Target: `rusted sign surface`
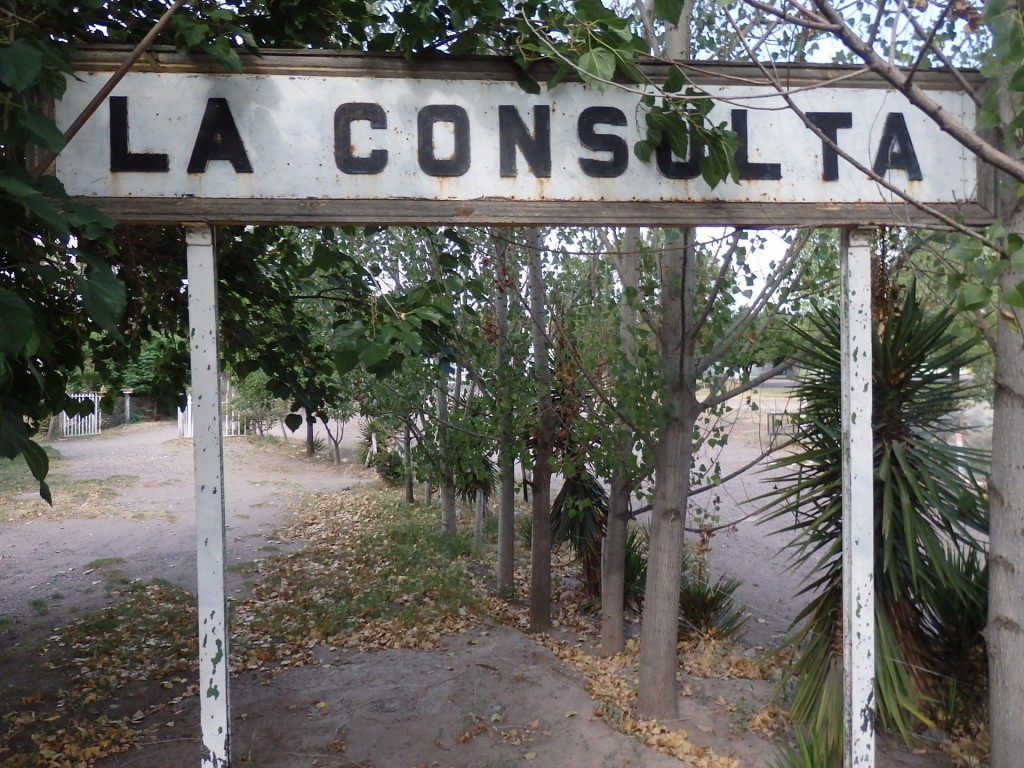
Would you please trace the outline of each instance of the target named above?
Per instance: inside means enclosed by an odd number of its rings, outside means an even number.
[[[758,226],[819,223],[908,223],[923,217],[895,194],[853,167],[816,135],[750,67],[718,67],[693,76],[715,102],[711,120],[730,126],[743,143],[737,155],[740,179],[710,188],[699,176],[696,144],[681,158],[666,148],[644,163],[633,154],[633,145],[643,136],[644,112],[638,91],[613,86],[600,90],[575,80],[533,96],[519,88],[505,60],[427,61],[411,65],[395,58],[307,52],[273,54],[247,61],[245,75],[229,75],[170,54],[161,54],[128,75],[56,161],[56,172],[71,195],[96,202],[121,220],[165,222],[187,220],[320,223],[389,223],[393,222],[735,224]],[[787,73],[796,103],[845,152],[914,198],[973,219],[985,218],[977,203],[979,180],[974,157],[908,104],[902,95],[844,71],[801,69]],[[58,126],[70,124],[109,76],[118,54],[104,51],[83,59],[56,110]],[[973,125],[973,102],[952,83],[933,78],[931,95],[952,115]]]

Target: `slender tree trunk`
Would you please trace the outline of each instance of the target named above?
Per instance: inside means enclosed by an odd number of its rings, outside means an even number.
[[[515,492],[515,438],[513,431],[511,408],[501,397],[503,389],[500,385],[497,389],[497,402],[499,437],[499,459],[498,538],[497,591],[500,596],[510,596],[514,590]],[[508,337],[509,329],[508,314],[509,306],[508,235],[507,231],[502,231],[494,241],[495,251],[496,368],[498,377],[506,376],[509,360]]]
[[[304,409],[306,416],[306,457],[312,457],[315,455],[315,437],[314,432],[315,424],[315,420],[308,409]]]
[[[692,437],[698,411],[695,389],[696,379],[693,329],[694,251],[688,230],[683,233],[685,248],[667,248],[661,261],[661,322],[658,334],[663,373],[663,394],[669,417],[654,451],[656,481],[653,499],[649,556],[641,639],[638,709],[641,717],[668,721],[678,718],[678,700],[676,676],[679,595],[692,449]]]
[[[993,434],[989,488],[990,506],[988,625],[986,631],[989,672],[990,768],[1016,768],[1024,755],[1024,730],[1021,726],[1021,714],[1024,710],[1024,311],[1000,302],[997,324]],[[1005,67],[999,71],[996,91],[1001,123],[1010,126],[1024,107],[1020,91],[1009,84],[1015,68]],[[1004,183],[1000,202],[1003,224],[1008,232],[1024,236],[1024,210],[1017,195],[1017,185]],[[1018,131],[1004,129],[1004,149],[1017,157],[1022,151]],[[1000,288],[1004,292],[1014,289],[1024,275],[1010,267],[1001,277]],[[1011,0],[1007,5],[1007,17],[1019,20],[1021,3]]]
[[[411,452],[411,429],[407,420],[404,425],[403,438],[403,455],[405,467],[405,499],[408,504],[414,504],[414,479]]]
[[[625,648],[625,554],[630,500],[634,484],[624,468],[633,465],[632,444],[629,434],[617,436],[619,469],[612,474],[606,535],[602,543],[602,603],[601,650],[606,656],[619,653]],[[619,300],[619,336],[621,353],[629,363],[635,362],[635,333],[637,318],[635,308],[631,306],[628,294],[637,289],[639,280],[637,257],[638,231],[634,228],[628,228],[621,244],[622,253],[614,261],[622,286],[622,293]]]
[[[476,489],[474,516],[474,537],[475,543],[478,548],[482,546],[483,542],[484,513],[485,509],[485,494],[482,488]]]
[[[992,460],[990,484],[989,613],[986,634],[989,662],[990,765],[994,768],[1019,767],[1024,751],[1024,730],[1021,726],[1021,714],[1024,710],[1024,311],[1001,303],[997,332]],[[1002,291],[1013,290],[1024,278],[1024,274],[1008,271],[1002,278]],[[1024,235],[1024,212],[1018,210],[1010,220],[1009,231]]]
[[[550,463],[553,441],[553,432],[550,375],[546,334],[546,315],[539,231],[535,228],[530,230],[530,311],[532,318],[533,336],[534,373],[537,389],[537,418],[533,476],[531,568],[530,626],[532,631],[545,631],[550,628],[551,568]]]
[[[448,396],[448,377],[439,373],[437,389],[437,398],[438,428],[440,459],[442,470],[442,476],[440,481],[441,514],[442,532],[453,534],[457,532],[457,511],[454,481],[449,454],[448,435],[449,429],[447,425],[449,421]]]
[[[631,493],[631,485],[625,473],[618,471],[613,475],[610,492],[606,535],[602,542],[602,601],[601,650],[604,655],[612,655],[622,652],[625,646],[625,614],[624,610],[625,590],[625,553],[628,519],[628,506]]]

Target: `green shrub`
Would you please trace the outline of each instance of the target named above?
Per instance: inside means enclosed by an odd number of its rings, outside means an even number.
[[[402,457],[398,452],[387,449],[379,450],[370,461],[370,465],[386,483],[396,486],[405,482],[406,469]]]
[[[649,535],[649,530],[645,527],[638,524],[630,524],[627,528],[626,537],[624,595],[626,603],[638,608],[642,605],[646,586],[646,577],[648,561]]]
[[[795,732],[795,744],[783,746],[771,764],[771,768],[829,768],[841,766],[843,759],[834,744],[818,738],[813,732],[806,733],[798,727]]]
[[[516,537],[521,545],[528,550],[532,544],[532,515],[527,514],[517,515],[515,519],[515,527]]]
[[[551,535],[553,547],[569,544],[582,568],[582,582],[588,594],[595,597],[600,595],[601,583],[601,547],[607,524],[608,498],[606,491],[593,474],[584,469],[573,476],[567,476],[552,505],[551,512]]]
[[[684,632],[694,632],[728,638],[735,636],[745,625],[750,617],[736,601],[735,592],[742,582],[738,579],[724,574],[712,582],[707,576],[707,565],[699,559],[695,561],[692,555],[685,550],[680,588],[679,627]]]

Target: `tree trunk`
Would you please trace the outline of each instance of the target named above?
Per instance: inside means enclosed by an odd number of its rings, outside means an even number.
[[[308,408],[303,410],[305,410],[306,418],[306,457],[313,457],[315,454],[315,434],[314,436],[315,420]]]
[[[515,438],[513,431],[511,408],[500,397],[502,389],[499,385],[497,402],[499,437],[499,474],[497,592],[501,596],[510,596],[514,591],[515,489]],[[495,239],[495,268],[496,370],[499,377],[506,376],[509,356],[508,343],[509,276],[507,258],[507,231],[503,231],[500,237]]]
[[[1021,714],[1024,710],[1024,312],[1000,301],[997,324],[993,426],[990,481],[989,582],[988,624],[986,632],[989,672],[990,768],[1011,768],[1019,765],[1024,751],[1024,731],[1021,727]],[[1015,68],[1005,67],[999,71],[996,89],[998,106],[1003,127],[1010,125],[1022,111],[1022,94],[1009,83]],[[1019,187],[1004,182],[999,201],[1004,226],[1009,233],[1024,235],[1024,210],[1016,193]],[[1013,291],[1024,277],[1020,272],[1009,266],[999,281],[1002,292]],[[1021,144],[1018,131],[1004,129],[1004,150],[1016,157],[1020,156]],[[1012,1],[1007,4],[1007,17],[1020,20],[1020,3]]]
[[[403,455],[405,467],[405,496],[406,502],[410,505],[414,503],[414,479],[411,452],[411,429],[408,421],[405,422],[403,436]]]
[[[620,471],[615,473],[611,483],[606,534],[602,542],[602,554],[601,595],[602,600],[601,651],[604,655],[612,655],[622,652],[625,646],[624,628],[625,620],[624,606],[625,594],[625,553],[628,519],[628,507],[631,494],[631,485],[625,473]]]
[[[658,334],[663,373],[663,395],[669,416],[654,451],[656,481],[654,490],[647,578],[641,638],[638,710],[641,717],[666,721],[678,718],[678,700],[676,676],[679,596],[690,469],[692,458],[692,438],[698,412],[695,390],[694,337],[693,330],[694,254],[689,231],[683,231],[684,248],[669,247],[662,256],[660,282],[661,290],[661,321]]]
[[[989,665],[990,765],[994,768],[1009,768],[1019,765],[1024,751],[1024,730],[1021,726],[1021,714],[1024,710],[1024,329],[1024,312],[1001,303],[997,334],[991,476],[990,480],[989,611],[986,633]],[[1002,278],[1002,291],[1013,290],[1024,278],[1024,274],[1008,271]],[[1024,234],[1024,213],[1017,211],[1011,220],[1010,232]]]
[[[546,332],[546,319],[539,231],[534,227],[530,232],[530,312],[532,317],[534,372],[537,389],[537,411],[536,440],[533,471],[531,565],[530,628],[534,632],[545,631],[550,628],[551,568],[550,464],[553,441],[553,418]]]
[[[442,470],[442,476],[440,480],[441,518],[441,525],[443,533],[457,533],[457,512],[455,488],[448,447],[449,418],[448,399],[448,377],[439,373],[437,389],[437,398],[438,428],[440,459]]]
[[[485,501],[485,496],[482,488],[478,488],[476,491],[474,517],[474,538],[477,548],[482,547],[483,541],[483,536]]]
[[[634,485],[625,468],[634,464],[630,434],[617,437],[619,469],[612,474],[606,535],[602,543],[602,603],[601,650],[606,656],[620,653],[625,647],[624,627],[625,621],[625,553],[630,500]],[[635,308],[630,305],[628,294],[638,289],[639,273],[637,258],[638,230],[632,227],[627,229],[622,241],[621,252],[615,260],[615,267],[622,285],[622,292],[619,299],[619,341],[621,352],[628,362],[635,363],[635,336],[637,317]]]

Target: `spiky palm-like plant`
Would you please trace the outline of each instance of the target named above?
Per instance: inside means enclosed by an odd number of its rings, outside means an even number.
[[[588,593],[595,597],[600,595],[601,581],[601,547],[607,524],[608,494],[594,475],[587,468],[581,468],[575,473],[567,476],[551,507],[551,534],[553,548],[567,542],[572,548],[581,564],[583,583]]]
[[[966,394],[950,373],[964,364],[970,343],[958,342],[949,331],[953,317],[950,313],[926,314],[912,285],[903,290],[903,299],[889,304],[884,317],[877,317],[873,348],[873,406],[876,635],[876,714],[882,724],[909,740],[917,723],[927,721],[921,706],[933,683],[928,671],[940,662],[930,651],[938,612],[930,607],[949,601],[949,595],[974,595],[961,562],[965,553],[981,549],[978,536],[987,530],[987,516],[981,479],[988,468],[985,454],[949,444],[942,438],[949,430],[948,416]],[[842,739],[842,544],[840,384],[840,320],[834,311],[819,312],[810,331],[798,330],[804,370],[795,394],[803,401],[796,449],[774,463],[776,488],[766,517],[792,519],[785,530],[795,535],[790,545],[794,566],[817,563],[802,593],[811,600],[794,621],[792,641],[801,648],[791,670],[799,678],[792,713],[795,721],[809,726],[825,752],[835,755]]]

